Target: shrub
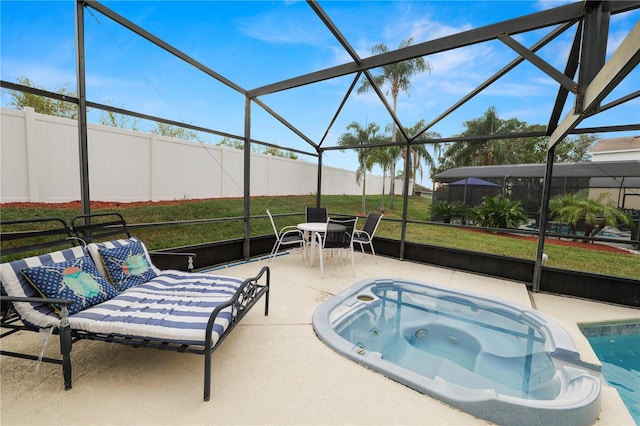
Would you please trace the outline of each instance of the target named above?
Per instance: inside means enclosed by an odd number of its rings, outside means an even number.
[[[440,200],[432,203],[431,208],[431,220],[437,220],[442,219],[444,223],[450,223],[452,218],[463,218],[467,211],[467,208],[462,202],[458,201],[451,202]]]
[[[512,201],[500,195],[494,197],[484,196],[482,204],[472,210],[472,216],[479,225],[484,227],[499,228],[517,228],[520,224],[528,222],[528,218],[524,212],[520,201]]]
[[[582,217],[585,221],[585,228],[584,235],[588,237],[594,236],[606,226],[617,226],[620,222],[632,226],[633,222],[629,216],[622,210],[605,202],[609,195],[603,192],[596,200],[588,198],[588,194],[583,191],[562,196],[551,199],[549,203],[549,210],[550,218],[565,223],[569,224],[569,232],[572,236],[576,234],[576,225]]]

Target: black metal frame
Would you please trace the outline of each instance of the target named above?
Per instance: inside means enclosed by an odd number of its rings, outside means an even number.
[[[76,0],[77,60],[78,101],[80,110],[86,106],[84,52],[84,7],[92,8],[241,94],[245,96],[244,163],[244,184],[245,218],[243,256],[248,259],[250,251],[250,193],[251,107],[252,101],[308,143],[318,153],[317,207],[321,204],[322,168],[322,154],[326,150],[367,147],[321,147],[335,119],[335,115],[321,141],[315,142],[270,108],[259,98],[265,95],[350,74],[355,77],[337,111],[342,108],[363,73],[402,135],[402,140],[394,144],[411,149],[412,144],[431,143],[435,140],[417,140],[431,127],[511,70],[519,63],[526,60],[559,83],[553,111],[544,135],[549,137],[541,219],[542,227],[539,236],[534,277],[532,281],[534,291],[539,291],[549,196],[547,184],[551,179],[555,146],[568,135],[574,133],[578,124],[584,119],[605,109],[600,103],[640,61],[639,56],[626,40],[617,51],[620,55],[606,63],[604,59],[610,15],[640,8],[639,0],[619,1],[594,0],[578,2],[474,29],[361,59],[356,51],[316,1],[306,0],[309,6],[350,56],[352,62],[248,90],[236,84],[95,0]],[[408,135],[379,87],[372,83],[371,70],[386,65],[485,42],[491,40],[499,40],[516,52],[519,57],[414,135]],[[574,42],[563,71],[559,71],[535,54],[536,50],[574,25],[576,28]],[[86,115],[79,115],[79,140],[84,193],[82,199],[84,213],[90,213],[88,187],[88,156],[82,155],[86,142]],[[400,260],[405,258],[409,179],[409,161],[405,156],[404,191]],[[530,49],[519,44],[512,36],[525,32],[557,26]],[[569,114],[560,122],[560,115],[570,92],[576,95],[575,115]],[[638,91],[612,102],[617,105],[639,96]],[[579,79],[573,81],[580,62]],[[597,131],[610,131],[610,127],[604,126]],[[639,128],[637,122],[628,129]],[[633,40],[633,29],[627,38]]]
[[[198,61],[95,0],[75,0],[77,98],[64,96],[63,100],[78,104],[78,134],[82,211],[90,214],[89,165],[87,146],[87,107],[91,107],[244,140],[244,238],[241,257],[248,259],[252,250],[250,243],[250,160],[251,142],[318,157],[316,204],[321,205],[323,151],[369,148],[369,146],[322,146],[337,116],[363,74],[371,81],[370,71],[381,66],[452,50],[493,40],[499,40],[518,54],[516,58],[413,135],[408,135],[378,87],[373,87],[402,136],[402,140],[385,144],[401,146],[411,150],[411,145],[518,137],[545,136],[549,138],[540,221],[542,225],[539,233],[534,275],[532,281],[534,291],[539,291],[542,272],[542,258],[548,214],[549,184],[551,180],[555,146],[569,134],[595,133],[640,130],[640,123],[601,126],[593,128],[576,128],[586,118],[639,97],[640,91],[635,91],[603,105],[602,101],[640,62],[640,55],[636,44],[640,31],[636,25],[608,62],[603,61],[611,16],[640,8],[640,0],[613,1],[585,0],[458,33],[361,59],[336,25],[315,0],[307,0],[309,6],[350,56],[352,60],[343,64],[252,89],[243,88]],[[223,84],[245,97],[245,123],[243,135],[232,135],[89,101],[86,97],[85,77],[84,8],[93,9]],[[529,133],[495,134],[469,137],[419,138],[425,132],[524,61],[528,61],[558,83],[555,103],[545,131]],[[353,80],[321,140],[313,141],[260,99],[266,95],[339,77],[353,74]],[[253,140],[251,136],[251,107],[254,103],[308,143],[312,153]],[[564,70],[557,70],[535,53],[562,33],[575,30],[573,44],[567,56]],[[409,165],[405,159],[404,201],[399,259],[405,259]],[[540,29],[549,29],[548,33],[530,48],[522,46],[514,39],[514,35]],[[56,98],[62,96],[0,80],[0,87]],[[572,112],[561,119],[570,92],[577,98]]]
[[[76,216],[71,219],[71,229],[76,238],[86,243],[94,241],[103,241],[110,237],[121,236],[125,236],[131,239],[131,234],[127,224],[122,214],[115,212],[107,212],[105,213],[82,214]],[[194,259],[197,253],[189,252],[149,251],[150,256],[154,257],[167,256],[173,256],[187,258],[187,265],[185,270],[181,266],[179,269],[192,272],[194,268]]]
[[[204,354],[204,400],[209,402],[211,393],[212,354],[257,302],[264,296],[265,300],[265,317],[269,313],[270,268],[265,266],[253,277],[245,279],[231,299],[215,308],[210,315],[206,330],[204,345],[184,344],[140,337],[101,333],[93,333],[70,328],[66,306],[73,304],[73,300],[52,298],[7,296],[3,286],[0,298],[2,313],[0,328],[9,329],[0,335],[1,339],[20,331],[39,332],[38,328],[23,323],[13,307],[11,302],[35,302],[61,305],[61,320],[54,333],[59,335],[61,359],[51,358],[16,352],[1,350],[0,355],[45,362],[62,365],[65,391],[72,388],[72,375],[71,352],[73,344],[81,340],[95,340],[128,345],[136,347],[148,347],[165,350],[172,350],[182,353]],[[32,252],[36,249],[40,250],[65,245],[69,248],[73,247],[80,238],[72,236],[72,231],[81,236],[106,237],[124,233],[128,235],[128,229],[123,217],[117,213],[105,213],[93,215],[82,215],[73,219],[72,223],[77,223],[77,228],[69,226],[63,219],[57,218],[32,219],[2,222],[0,230],[0,241],[10,241],[18,243],[27,239],[28,243],[3,250],[3,255]],[[231,317],[227,328],[213,345],[212,332],[216,317],[224,310],[230,308]],[[7,225],[39,225],[54,223],[54,228],[22,231],[5,231]],[[54,239],[34,244],[30,239],[55,236]],[[90,220],[96,217],[108,220],[97,223]],[[191,258],[196,254],[186,253]]]

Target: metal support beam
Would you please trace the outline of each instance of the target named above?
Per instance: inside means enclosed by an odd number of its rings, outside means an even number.
[[[380,88],[375,82],[373,77],[368,70],[364,72],[370,83],[370,85],[376,93],[379,99],[383,104],[385,108],[390,115],[397,128],[401,133],[404,139],[408,140],[409,138],[399,119],[394,111],[392,107],[388,102],[385,96]]]
[[[184,61],[236,91],[242,94],[246,94],[246,90],[241,87],[183,52],[167,43],[110,9],[95,0],[86,0],[82,2],[133,32]]]
[[[308,5],[310,6],[321,20],[343,47],[356,63],[360,63],[361,61],[359,56],[356,51],[349,43],[337,27],[331,20],[328,16],[315,0],[307,0]]]
[[[538,245],[532,287],[534,291],[539,291],[542,266],[542,259],[546,227],[548,218],[548,209],[550,196],[553,162],[556,145],[568,135],[620,82],[627,75],[640,63],[640,22],[638,22],[630,32],[607,63],[603,66],[587,87],[583,91],[584,109],[569,113],[550,136],[547,149],[547,159],[540,219]]]
[[[251,187],[251,178],[250,174],[251,158],[251,100],[247,97],[245,97],[245,111],[244,134],[244,189],[244,197],[243,201],[244,211],[244,234],[243,255],[246,260],[250,257],[250,220],[251,214],[250,209]]]
[[[344,64],[267,85],[249,90],[249,95],[253,97],[260,96],[310,84],[357,72],[379,67],[384,65],[418,57],[434,54],[495,39],[500,34],[517,34],[581,19],[584,15],[584,7],[580,2],[571,4],[475,29],[414,45],[363,59],[360,63],[354,62]],[[640,0],[628,0],[611,2],[611,13],[620,13],[640,7]]]
[[[357,72],[379,67],[389,64],[484,42],[495,39],[499,34],[516,34],[581,19],[584,14],[583,4],[578,3],[571,4],[475,29],[395,50],[378,55],[362,59],[361,63],[352,62],[257,88],[249,90],[249,96],[254,97],[264,95]],[[630,1],[626,6],[633,6]],[[616,3],[615,7],[622,7]],[[635,1],[636,8],[639,2]]]
[[[585,6],[586,14],[584,20],[579,76],[578,82],[581,87],[585,87],[589,85],[600,70],[605,64],[610,15],[609,1],[595,0],[585,0]],[[575,107],[578,112],[582,112],[581,97],[577,97]]]
[[[252,100],[281,123],[302,139],[312,146],[317,149],[318,145],[315,143],[303,133],[281,116],[274,111],[269,107],[257,98],[255,98]]]
[[[155,116],[149,114],[145,114],[130,110],[87,100],[85,105],[90,109],[98,109],[150,121],[154,121],[170,125],[171,126],[181,127],[199,132],[220,136],[224,138],[243,140],[244,136],[215,130],[208,128]],[[18,84],[0,80],[0,88],[30,93],[40,96],[70,103],[78,104],[78,99],[74,97]],[[252,139],[251,142],[258,145],[270,147],[313,157],[317,156],[317,152],[312,152],[279,145],[259,140]]]
[[[576,31],[570,52],[565,67],[565,75],[572,79],[575,77],[579,63],[580,44],[582,29],[582,22],[580,22]],[[556,98],[552,112],[547,125],[547,136],[551,134],[556,129],[568,97],[569,90],[561,86],[560,85]]]
[[[319,147],[323,144],[327,137],[331,128],[332,128],[336,120],[343,108],[351,94],[361,75],[361,72],[357,73],[345,95],[342,100],[338,108],[333,116],[318,145]]]
[[[512,61],[492,76],[445,111],[417,132],[413,139],[420,134],[425,132],[446,117],[452,112],[454,111],[505,75],[525,60],[524,58],[520,56]],[[560,35],[564,33],[575,22],[571,22],[561,25],[552,31],[546,36],[531,47],[531,51],[535,52],[543,47]]]
[[[555,147],[551,147],[547,152],[544,182],[543,183],[543,194],[540,217],[538,224],[538,233],[539,231],[536,257],[533,276],[532,289],[535,293],[540,290],[540,286],[542,271],[542,263],[548,218],[548,209],[551,190],[552,172],[555,153]]]
[[[406,232],[408,213],[409,182],[411,149],[411,144],[407,141],[406,148],[406,154],[404,160],[403,187],[403,206],[401,230],[400,251],[399,256],[399,260],[404,260],[406,237]],[[394,194],[391,194],[393,200]],[[395,177],[391,178],[395,180]]]
[[[85,56],[84,23],[84,0],[77,0],[75,4],[76,42],[76,69],[78,104],[78,128],[79,162],[81,198],[82,214],[90,214],[90,196],[89,173],[88,148],[87,115],[86,87],[85,76]]]
[[[638,90],[620,98],[614,100],[604,105],[602,105],[598,108],[598,112],[602,112],[632,100],[638,97],[640,97],[640,90]]]
[[[321,207],[321,198],[322,180],[323,158],[323,151],[319,149],[318,154],[318,163],[317,180],[316,203],[316,207]]]
[[[640,63],[640,22],[638,22],[626,37],[616,51],[593,79],[590,85],[583,89],[584,109],[580,112],[574,111],[568,114],[550,136],[548,143],[548,149],[554,146],[567,136],[591,111],[597,105]]]
[[[574,93],[578,92],[578,87],[576,83],[531,51],[506,34],[502,34],[497,38],[501,41],[548,75],[562,85],[566,89]]]

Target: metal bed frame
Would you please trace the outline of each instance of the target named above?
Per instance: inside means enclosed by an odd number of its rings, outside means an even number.
[[[245,279],[236,292],[228,301],[217,306],[210,315],[206,330],[204,345],[185,344],[145,338],[103,333],[95,333],[71,329],[67,316],[67,306],[73,304],[73,300],[48,298],[7,296],[3,285],[0,297],[2,311],[0,326],[3,330],[0,339],[21,331],[38,332],[39,328],[24,323],[13,307],[12,302],[39,302],[62,305],[60,324],[52,333],[59,335],[61,359],[42,357],[31,354],[0,350],[1,355],[62,365],[65,390],[72,389],[72,375],[71,352],[73,344],[84,339],[123,344],[135,347],[149,347],[164,350],[171,350],[182,353],[204,354],[204,400],[209,402],[211,393],[212,354],[257,302],[264,296],[265,300],[264,315],[268,315],[269,305],[270,269],[264,266],[255,277]],[[58,218],[48,218],[7,221],[0,223],[0,240],[2,244],[2,260],[29,256],[47,252],[51,248],[71,248],[85,242],[83,238],[99,239],[120,234],[130,236],[125,219],[119,213],[100,213],[92,215],[80,215],[72,219],[73,226],[69,226],[65,220]],[[230,307],[232,312],[229,325],[213,345],[212,339],[212,331],[217,314]],[[189,260],[186,270],[191,271],[194,253],[169,253],[167,254],[186,256]],[[155,256],[168,253],[158,252],[149,252]]]

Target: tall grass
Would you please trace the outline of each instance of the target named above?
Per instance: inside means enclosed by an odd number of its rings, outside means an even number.
[[[406,237],[408,241],[527,259],[535,259],[537,245],[536,241],[516,239],[501,234],[481,233],[452,227],[424,224],[408,223]],[[111,207],[92,207],[92,212],[116,211],[124,215],[129,224],[137,224],[243,216],[244,201],[239,198],[209,200],[188,200],[171,203],[123,204]],[[544,246],[549,258],[548,266],[565,269],[640,279],[640,256],[628,253],[612,253],[594,250],[592,244],[582,244],[578,247],[555,246],[550,241]],[[146,242],[151,249],[178,247],[242,237],[244,228],[243,219],[223,222],[135,229],[134,233]],[[250,236],[268,235],[274,233],[266,214],[267,208],[276,216],[275,220],[278,228],[304,221],[304,206],[316,205],[316,195],[301,196],[255,197],[250,200],[251,217]],[[40,207],[21,207],[3,206],[1,210],[2,220],[39,217],[60,217],[67,220],[81,213],[80,208],[56,208],[54,204]],[[331,195],[322,195],[321,204],[327,207],[330,213],[351,214],[361,214],[361,196]],[[407,216],[409,220],[430,221],[430,200],[419,197],[408,197]],[[401,223],[383,220],[376,235],[399,240],[401,236]],[[389,209],[390,197],[385,195],[385,218],[401,219],[403,215],[403,201],[401,197],[395,197],[393,210]],[[381,195],[366,197],[367,211],[378,210],[381,204]],[[277,217],[280,213],[290,215]],[[358,226],[362,227],[364,220]]]

